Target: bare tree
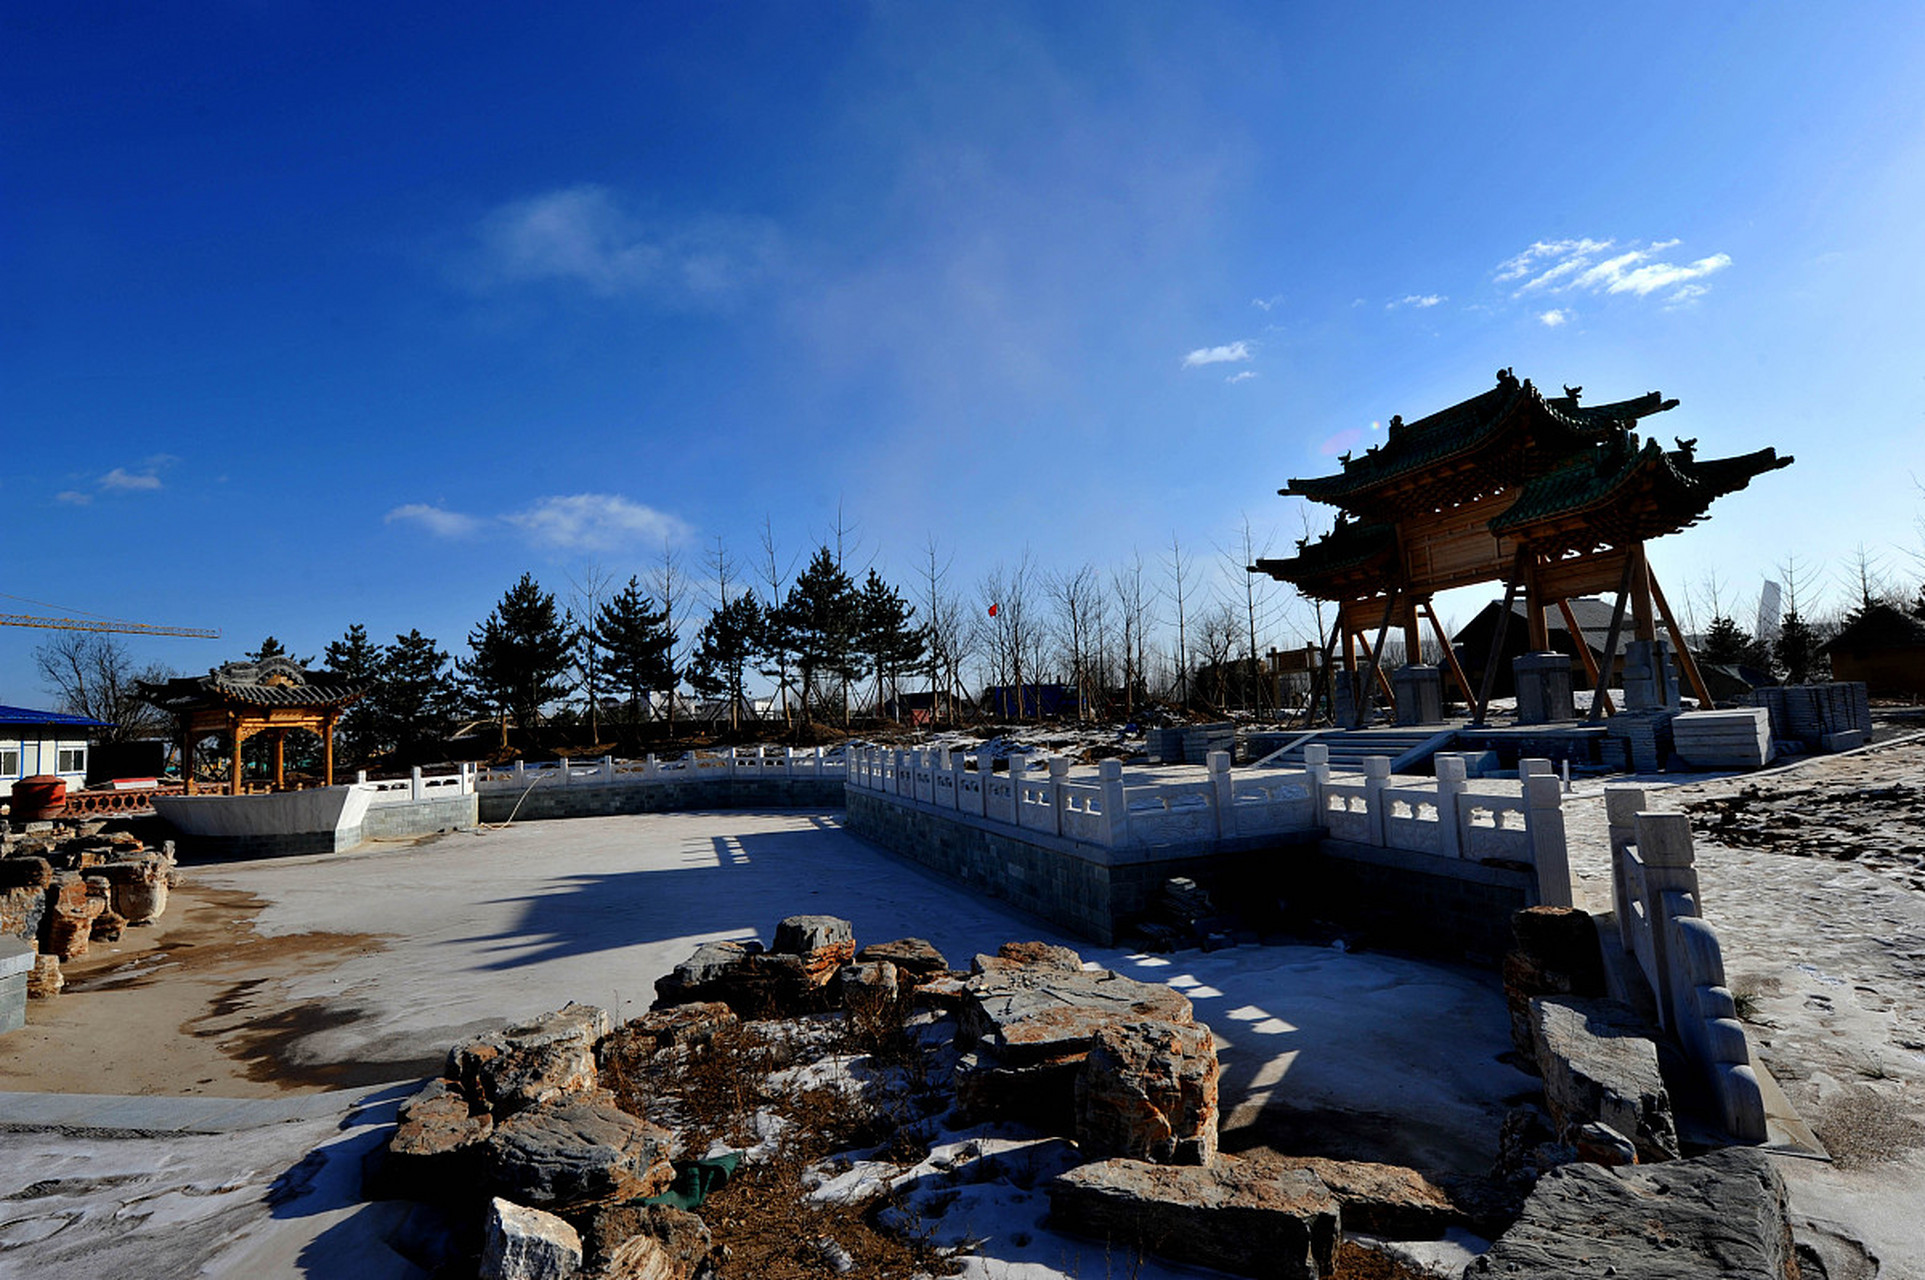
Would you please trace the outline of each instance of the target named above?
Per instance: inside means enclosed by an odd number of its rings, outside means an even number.
[[[1033,680],[1040,665],[1044,635],[1030,601],[1037,574],[1027,547],[1014,567],[999,562],[982,581],[982,593],[990,603],[982,621],[981,636],[995,666],[997,682],[1012,689],[1014,718],[1020,722],[1026,709],[1025,682]]]
[[[594,562],[588,562],[569,575],[572,599],[570,613],[577,624],[574,631],[577,655],[576,662],[582,677],[581,687],[586,704],[591,745],[600,743],[599,719],[602,685],[601,641],[594,625],[602,603],[612,595],[618,584],[614,575]]]
[[[681,670],[677,655],[679,641],[677,616],[680,606],[686,602],[688,583],[681,569],[679,558],[670,539],[664,538],[661,555],[653,573],[653,592],[665,615],[664,621],[667,637],[667,711],[668,737],[673,741]]]
[[[1093,566],[1084,564],[1073,571],[1048,575],[1044,589],[1053,606],[1056,634],[1061,644],[1071,682],[1077,690],[1077,712],[1079,720],[1088,718],[1094,699],[1095,686],[1092,657],[1095,617],[1100,601],[1098,578]]]
[[[1188,680],[1188,646],[1186,605],[1192,562],[1183,552],[1177,535],[1173,532],[1165,567],[1169,576],[1169,596],[1174,606],[1178,640],[1174,652],[1174,682],[1178,704],[1187,706],[1189,693]]]
[[[1148,674],[1149,633],[1156,623],[1154,608],[1155,595],[1147,580],[1145,566],[1140,552],[1133,551],[1130,560],[1112,571],[1112,593],[1117,605],[1120,649],[1126,715],[1134,716],[1136,692],[1139,688],[1147,688]]]
[[[928,637],[927,657],[932,707],[932,722],[941,714],[943,702],[948,702],[951,715],[955,715],[961,663],[967,655],[968,643],[960,603],[946,588],[952,557],[942,556],[935,535],[927,537],[922,579],[923,593],[922,603]]]
[[[104,722],[110,727],[101,734],[102,741],[115,742],[167,734],[169,718],[139,697],[137,681],[161,682],[175,674],[168,668],[154,663],[136,670],[125,646],[112,635],[87,632],[60,632],[33,651],[34,662],[47,688],[57,696],[62,711]]]
[[[705,556],[705,566],[710,576],[711,592],[717,610],[726,615],[731,603],[731,585],[737,581],[738,565],[728,553],[723,535],[717,533]],[[740,729],[743,698],[738,690],[731,690],[730,725],[732,731]],[[734,595],[742,594],[738,585]]]
[[[770,517],[766,514],[760,534],[761,560],[757,563],[760,578],[768,593],[765,603],[764,659],[769,663],[760,673],[776,680],[778,694],[781,700],[785,727],[791,727],[789,666],[791,654],[786,623],[782,614],[786,585],[793,574],[795,563],[793,556],[784,568],[779,559]]]
[[[1197,650],[1193,656],[1195,670],[1209,676],[1208,698],[1214,707],[1223,708],[1229,701],[1229,681],[1231,660],[1241,639],[1242,625],[1234,607],[1225,601],[1203,614],[1196,629]]]
[[[1271,539],[1258,546],[1247,512],[1242,517],[1237,540],[1226,557],[1228,570],[1239,583],[1245,631],[1247,672],[1251,688],[1257,690],[1252,701],[1259,711],[1266,704],[1265,683],[1261,677],[1259,640],[1260,618],[1264,630],[1269,629],[1270,593],[1275,581],[1255,570],[1258,560],[1267,556],[1271,549]]]

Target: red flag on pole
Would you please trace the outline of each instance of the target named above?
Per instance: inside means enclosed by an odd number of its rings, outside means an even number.
[[[999,609],[999,605],[992,603],[987,610],[988,616],[993,617],[997,616]]]

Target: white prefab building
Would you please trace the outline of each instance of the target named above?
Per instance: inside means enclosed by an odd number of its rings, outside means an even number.
[[[66,780],[69,790],[77,790],[85,786],[90,738],[94,730],[110,727],[106,723],[78,715],[0,705],[0,796],[10,796],[14,783],[23,778],[38,775],[56,775]]]

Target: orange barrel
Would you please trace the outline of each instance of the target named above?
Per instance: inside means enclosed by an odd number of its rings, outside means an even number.
[[[10,818],[14,822],[47,820],[59,815],[66,807],[66,780],[56,775],[37,775],[19,779],[13,784],[10,801]]]

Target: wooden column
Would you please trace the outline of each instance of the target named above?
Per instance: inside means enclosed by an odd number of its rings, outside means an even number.
[[[185,794],[191,795],[196,794],[196,784],[194,776],[194,760],[196,739],[191,729],[183,732],[180,743],[180,767]]]
[[[1629,550],[1632,571],[1630,600],[1633,622],[1633,639],[1639,641],[1654,641],[1657,637],[1649,571],[1644,544],[1640,541]]]
[[[334,732],[339,712],[331,711],[324,716],[321,735],[324,755],[324,786],[334,786]]]
[[[1587,682],[1594,688],[1599,685],[1600,669],[1596,659],[1592,656],[1588,640],[1580,626],[1568,601],[1561,598],[1556,602],[1572,638],[1586,674]],[[1605,714],[1615,714],[1607,692],[1599,695],[1605,700]]]
[[[1529,652],[1545,652],[1551,649],[1547,617],[1548,602],[1543,598],[1539,577],[1537,556],[1531,555],[1527,563],[1525,581],[1525,594],[1527,625],[1527,647]]]
[[[285,730],[277,730],[272,733],[272,769],[274,781],[274,790],[278,792],[285,789]]]
[[[229,730],[231,741],[230,795],[238,796],[242,794],[243,769],[242,754],[242,744],[243,740],[238,716],[229,715]]]
[[[1413,599],[1406,607],[1403,623],[1405,648],[1405,665],[1423,663],[1423,657],[1421,650],[1422,638],[1419,621],[1419,603]]]

